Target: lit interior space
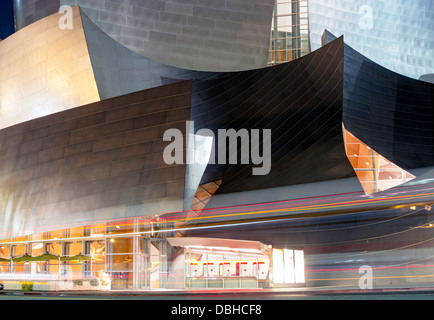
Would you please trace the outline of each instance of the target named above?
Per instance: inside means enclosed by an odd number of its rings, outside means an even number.
[[[415,176],[404,170],[385,158],[380,154],[376,152],[343,127],[346,155],[355,171],[360,182],[366,194],[372,194],[377,192],[384,191],[405,183],[414,179]]]
[[[199,238],[183,237],[175,231],[174,222],[156,216],[106,222],[85,226],[80,226],[54,231],[45,231],[35,234],[0,241],[0,281],[4,283],[6,289],[20,289],[25,284],[31,284],[34,290],[144,290],[167,289],[205,289],[218,288],[222,289],[261,288],[288,286],[304,284],[304,260],[303,251],[286,248],[277,249],[257,241],[250,241],[214,238]]]

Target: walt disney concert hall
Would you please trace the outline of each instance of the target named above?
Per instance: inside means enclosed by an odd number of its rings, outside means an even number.
[[[358,288],[361,266],[372,267],[374,287],[433,285],[434,216],[430,206],[434,203],[434,5],[428,1],[350,0],[344,1],[294,0],[146,0],[125,1],[99,0],[14,0],[16,32],[0,42],[0,277],[6,289],[57,291],[73,290],[246,289],[311,287]]]

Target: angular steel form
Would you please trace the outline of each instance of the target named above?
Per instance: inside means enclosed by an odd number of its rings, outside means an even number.
[[[434,27],[433,22],[434,9],[431,1],[359,0],[337,1],[309,0],[305,2],[281,0],[224,0],[206,1],[184,0],[144,0],[121,2],[106,0],[14,0],[17,30],[57,12],[61,6],[80,6],[93,22],[113,39],[138,54],[166,64],[188,69],[211,71],[238,71],[266,67],[268,50],[270,54],[268,61],[271,65],[280,61],[288,61],[321,47],[321,36],[326,29],[338,36],[345,35],[347,44],[374,61],[395,72],[417,79],[423,74],[432,73],[434,69],[432,58],[434,45],[430,32]],[[296,11],[300,4],[305,8],[301,12]],[[289,38],[294,42],[304,41],[299,43],[286,44]],[[308,26],[300,21],[310,21]],[[378,48],[378,41],[385,44]],[[270,30],[273,35],[270,44]]]
[[[323,46],[300,59],[266,68],[272,0],[207,1],[143,0],[119,4],[114,1],[77,1],[84,6],[73,8],[73,29],[61,28],[62,12],[40,19],[57,6],[71,1],[16,2],[20,31],[0,43],[0,205],[0,257],[10,261],[9,266],[0,260],[0,278],[18,272],[37,276],[50,273],[49,283],[62,283],[60,256],[74,269],[76,279],[88,279],[103,271],[114,280],[111,289],[193,288],[250,288],[304,285],[304,248],[308,254],[346,251],[341,242],[357,242],[361,250],[385,250],[398,241],[401,231],[389,235],[394,241],[381,241],[379,218],[391,228],[413,232],[401,218],[402,211],[414,223],[425,224],[428,216],[407,205],[408,198],[426,205],[433,197],[423,189],[433,176],[434,158],[434,85],[426,77],[416,80],[388,69],[350,47],[343,36],[336,38],[331,31],[321,35]],[[60,257],[57,269],[48,263],[27,265],[17,257],[56,253]],[[408,238],[411,243],[431,241],[429,235],[414,232]],[[69,261],[82,252],[92,263],[75,265]],[[309,281],[317,285],[323,269],[314,269]],[[322,230],[317,223],[323,217],[327,222]],[[394,205],[392,213],[382,208]],[[313,25],[317,16],[309,16]],[[373,206],[378,212],[369,213]]]
[[[312,98],[322,93],[316,89],[302,84],[285,88],[279,93],[273,92],[263,101],[272,101],[285,108],[278,113],[284,115],[286,110],[291,114],[278,120],[274,119],[275,128],[286,128],[287,132],[279,132],[273,142],[273,169],[268,176],[260,177],[251,175],[251,169],[238,165],[229,166],[223,175],[213,177],[202,183],[222,179],[222,184],[216,194],[239,192],[265,188],[271,188],[323,181],[337,180],[352,176],[353,171],[348,169],[341,143],[344,139],[341,126],[343,122],[347,131],[354,135],[366,145],[405,172],[413,178],[434,164],[433,141],[433,85],[426,82],[416,80],[400,75],[385,68],[368,59],[344,43],[342,38],[337,39],[330,33],[324,33],[324,39],[328,39],[329,44],[307,56],[283,67],[296,66],[298,61],[303,67],[315,62],[315,53],[320,61],[328,61],[327,68],[337,68],[332,72],[317,67],[314,72],[305,69],[315,79],[324,85],[335,87],[336,91],[328,89],[327,94],[323,99],[324,104],[318,103],[315,99],[307,100],[308,114],[299,117],[294,116],[303,109],[299,101],[290,99],[292,87],[301,88]],[[217,207],[228,203],[229,199],[216,197],[211,199],[210,204]],[[251,200],[251,196],[244,194],[229,204],[239,205]],[[279,97],[295,103],[296,113],[292,113],[290,105],[279,101]],[[279,139],[286,140],[281,155],[277,146]],[[261,101],[257,94],[262,91],[255,87],[255,105],[260,105]],[[319,133],[318,139],[309,144],[309,137],[313,137],[315,133]],[[276,198],[266,197],[269,201],[282,200],[276,193]],[[328,47],[334,54],[333,59],[326,51]],[[242,110],[241,105],[233,106],[233,110]],[[249,92],[245,87],[237,92]],[[316,91],[309,95],[309,88]],[[279,120],[289,125],[280,125]],[[240,101],[231,97],[230,101]],[[265,106],[263,110],[273,110]],[[410,180],[405,178],[401,184]],[[308,123],[317,123],[313,127]],[[288,169],[280,170],[287,165]],[[304,196],[312,195],[305,192]],[[267,113],[261,112],[262,117]],[[277,73],[278,67],[274,67]],[[303,79],[309,78],[303,75]],[[250,122],[253,117],[249,116]]]
[[[344,128],[344,139],[347,156],[351,163],[366,194],[370,195],[371,194],[387,190],[406,183],[414,179],[416,177],[393,163],[380,154],[376,152],[370,147],[365,144]]]
[[[429,125],[432,118],[432,85],[397,75],[371,62],[344,44],[343,37],[335,40],[309,55],[291,63],[257,70],[232,73],[195,72],[162,65],[128,51],[103,33],[83,14],[83,23],[98,89],[105,100],[101,104],[112,104],[110,96],[110,88],[118,88],[117,95],[135,91],[134,84],[145,88],[158,87],[161,93],[182,81],[192,80],[191,98],[183,99],[182,106],[190,106],[184,110],[172,109],[174,119],[180,114],[175,123],[164,118],[155,117],[155,121],[169,129],[171,125],[185,129],[181,122],[190,121],[194,123],[194,134],[203,129],[210,129],[216,138],[220,129],[248,130],[246,131],[272,129],[270,173],[264,175],[252,175],[253,164],[229,164],[229,154],[223,163],[210,164],[202,170],[202,177],[194,183],[183,173],[183,185],[194,191],[200,186],[222,180],[214,194],[218,195],[299,185],[354,177],[355,173],[345,153],[342,125],[368,145],[404,170],[417,169],[433,165],[432,129]],[[96,152],[100,150],[88,141],[74,140],[84,128],[76,127],[79,120],[65,122],[62,129],[64,146],[45,151],[46,134],[55,141],[60,140],[51,136],[55,127],[50,119],[58,119],[54,115],[37,119],[32,122],[6,129],[4,136],[14,136],[6,153],[15,157],[5,157],[5,166],[24,173],[24,169],[33,170],[45,156],[54,161],[68,162],[76,149],[78,153]],[[396,125],[401,113],[413,115],[412,122],[405,118],[405,131],[415,133],[410,136],[392,132],[391,128],[399,129]],[[123,77],[119,71],[120,67],[109,62],[116,58],[122,58],[134,58],[130,61],[135,68],[125,69]],[[28,135],[24,134],[29,128],[36,129],[32,123],[47,123],[45,127],[35,130],[41,134],[40,139],[29,144],[25,137],[40,136],[32,130]],[[51,215],[44,210],[35,210],[41,203],[35,200],[39,204],[21,205],[25,212],[39,212],[53,221]],[[192,193],[182,207],[177,207],[178,211],[187,210],[193,202]],[[86,139],[96,139],[99,133],[84,129]],[[163,207],[160,212],[177,211],[167,204],[162,196]],[[45,165],[56,172],[63,172],[57,163]],[[414,103],[409,110],[409,92],[416,92]],[[73,117],[80,108],[65,111],[65,117]],[[129,116],[137,114],[137,106],[124,112]],[[160,141],[160,153],[164,145],[161,132],[154,138]],[[108,118],[95,114],[95,121],[104,123]],[[121,137],[113,136],[112,140],[122,145],[125,133]],[[132,120],[125,121],[126,130],[138,129],[129,125]],[[101,145],[110,145],[107,137],[100,141]],[[379,93],[376,89],[382,82],[385,89]],[[219,141],[216,141],[216,160],[219,155]],[[365,74],[374,85],[366,86]],[[241,145],[237,144],[238,158],[242,153]],[[146,213],[138,209],[137,213],[124,215],[138,215]],[[5,178],[9,185],[16,185],[9,178]],[[100,218],[106,219],[114,216],[103,214]],[[6,220],[15,214],[11,212],[5,215]],[[217,206],[212,197],[209,206]],[[407,87],[406,91],[399,89],[401,84]],[[360,100],[360,97],[369,97],[369,101]],[[174,109],[176,101],[167,106]],[[80,214],[74,213],[74,219],[79,219]],[[373,71],[379,76],[377,84]],[[141,202],[148,200],[144,193]],[[370,121],[374,113],[377,121]],[[25,150],[11,154],[12,150]],[[78,174],[72,173],[72,177],[79,178]],[[109,53],[104,61],[104,51]],[[86,213],[86,217],[97,218]],[[384,110],[378,115],[376,110]],[[88,201],[97,205],[98,201]],[[364,120],[363,113],[369,117]],[[161,87],[164,83],[170,87]]]
[[[344,35],[346,43],[368,58],[388,69],[413,78],[418,79],[421,75],[433,72],[434,68],[434,40],[431,33],[434,28],[434,6],[432,1],[418,0],[413,1],[399,0],[355,0],[337,1],[309,0],[309,11],[310,33],[312,50],[318,49],[321,45],[321,38],[325,29],[338,36]]]
[[[255,177],[251,183],[246,183],[245,179],[251,176],[252,167],[239,168],[235,167],[227,172],[237,172],[236,177],[243,183],[231,183],[231,192],[251,190],[262,188],[341,178],[351,176],[351,171],[344,154],[341,129],[342,118],[340,118],[343,71],[343,45],[340,50],[338,42],[310,56],[282,66],[238,73],[219,73],[190,71],[161,64],[135,54],[115,42],[105,34],[83,14],[83,21],[101,98],[109,98],[113,95],[130,93],[141,87],[149,88],[155,86],[190,79],[194,80],[191,120],[195,122],[195,132],[205,128],[212,130],[217,137],[218,129],[258,129],[277,128],[274,134],[279,138],[273,140],[273,163],[280,161],[285,166],[298,167],[297,172],[280,173],[286,171],[282,168],[261,178]],[[306,180],[306,174],[295,159],[302,159],[295,154],[300,150],[299,141],[303,141],[305,151],[322,174],[314,175]],[[209,165],[200,183],[206,183],[222,179],[226,165]],[[317,139],[321,137],[322,151],[314,151],[315,138],[309,136],[311,122],[327,124],[327,133],[317,130]],[[324,58],[332,62],[327,65],[321,65]],[[323,96],[313,99],[307,99],[314,94]],[[287,117],[274,118],[278,114],[287,114]],[[329,169],[330,161],[335,165],[336,169]],[[284,88],[276,83],[288,83]],[[291,127],[290,123],[297,123],[297,128]],[[251,116],[258,112],[257,118]],[[226,184],[223,180],[222,191]],[[329,74],[333,74],[333,78],[329,79]],[[318,102],[323,100],[322,104],[318,106]],[[303,95],[298,94],[303,90]]]
[[[272,129],[271,150],[271,171],[266,175],[261,176],[252,174],[253,163],[247,166],[241,164],[222,166],[214,173],[219,175],[211,175],[208,182],[222,179],[222,183],[216,194],[254,190],[345,178],[354,175],[345,156],[341,127],[342,123],[343,55],[343,41],[341,39],[305,57],[284,65],[236,74],[220,79],[194,82],[197,89],[209,86],[200,92],[194,90],[193,117],[201,128],[201,119],[208,128],[233,128],[238,131],[244,128],[248,130],[257,129]],[[239,156],[242,149],[239,144]]]
[[[348,45],[345,45],[345,74],[343,114],[343,121],[346,129],[357,137],[374,150],[401,168],[410,172],[415,169],[433,166],[434,161],[433,120],[434,101],[433,84],[406,77],[391,71],[365,57]]]
[[[191,133],[196,134],[204,129],[209,129],[215,139],[221,129],[232,129],[238,133],[245,129],[249,134],[255,130],[271,129],[270,170],[266,175],[254,175],[253,170],[259,164],[230,164],[228,152],[225,158],[217,160],[223,151],[218,148],[221,141],[215,140],[215,161],[200,167],[188,163],[184,187],[191,191],[184,193],[184,206],[178,210],[189,210],[192,204],[195,192],[201,186],[218,181],[218,187],[211,194],[220,195],[308,184],[356,177],[345,150],[342,125],[364,143],[402,169],[414,174],[411,170],[433,166],[432,99],[432,84],[407,78],[390,71],[369,60],[345,44],[343,38],[335,39],[331,33],[325,33],[325,41],[330,42],[307,56],[279,66],[240,72],[205,72],[182,69],[156,62],[131,51],[108,36],[79,8],[74,8],[75,32],[79,32],[84,46],[88,53],[84,57],[91,67],[90,83],[96,86],[94,101],[111,99],[143,90],[169,85],[175,85],[181,81],[192,81],[190,112],[182,114],[182,121],[191,121],[194,127]],[[56,14],[22,30],[0,45],[5,48],[21,34],[25,35],[39,25],[54,25],[60,14]],[[68,101],[70,112],[74,114],[74,108],[83,105],[73,99]],[[217,206],[222,203],[212,198],[206,200],[208,206]],[[35,95],[40,100],[46,94],[46,90],[38,90]],[[241,145],[237,143],[236,150],[239,160],[243,151]],[[71,86],[73,90],[79,90],[79,97],[85,96],[79,86]],[[73,47],[69,49],[72,55],[77,54],[77,50]],[[81,81],[88,91],[89,82]],[[259,152],[264,152],[265,145],[261,144]],[[55,30],[51,33],[60,33],[65,30]],[[402,127],[405,133],[398,132]],[[17,143],[27,142],[18,139]],[[14,159],[19,163],[24,160]]]
[[[62,30],[59,26],[60,13],[52,15],[31,25],[2,41],[0,47],[1,70],[0,77],[0,128],[6,127],[71,108],[100,100],[81,19],[79,8],[74,8],[72,17],[73,29]]]
[[[130,1],[126,2],[105,0],[82,1],[78,0],[34,0],[29,1],[15,1],[15,10],[19,29],[48,15],[54,13],[52,9],[65,5],[74,6],[79,5],[97,26],[121,44],[139,54],[160,62],[188,69],[218,71],[237,71],[262,67],[266,65],[268,54],[270,31],[274,0],[245,0],[227,1],[223,0],[201,1],[151,0]]]

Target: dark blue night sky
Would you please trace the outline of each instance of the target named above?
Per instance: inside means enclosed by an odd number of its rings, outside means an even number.
[[[13,4],[13,0],[0,0],[0,39],[4,39],[11,35],[14,31],[14,23]]]

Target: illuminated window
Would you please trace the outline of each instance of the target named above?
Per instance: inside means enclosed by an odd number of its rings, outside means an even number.
[[[294,255],[294,251],[292,250],[285,249],[283,250],[284,268],[284,283],[294,283],[295,281],[295,276]]]
[[[416,177],[409,173],[388,160],[365,144],[348,131],[343,127],[344,138],[346,154],[366,194],[372,194],[378,192],[387,190],[412,180]]]
[[[273,249],[273,280],[274,284],[302,284],[305,282],[304,267],[304,250],[278,249]]]

